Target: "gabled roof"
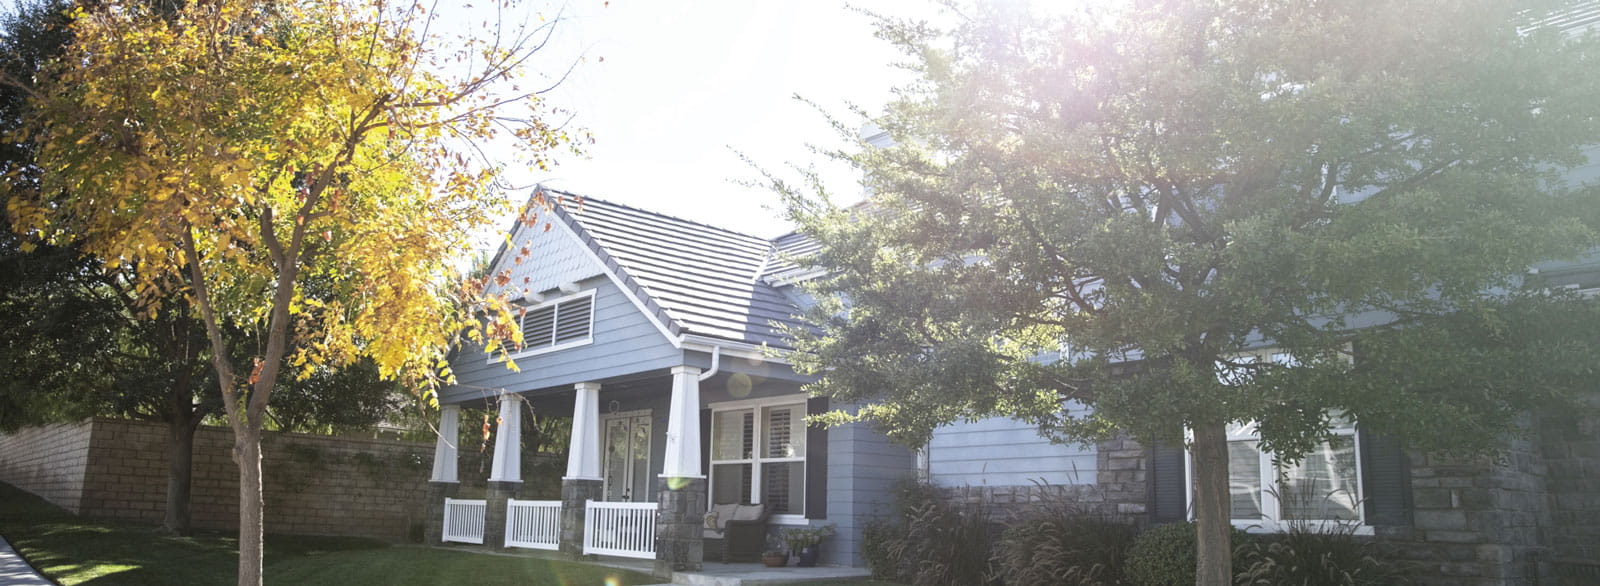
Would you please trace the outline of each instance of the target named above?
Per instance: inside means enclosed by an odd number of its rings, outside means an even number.
[[[792,260],[818,252],[821,247],[820,243],[798,232],[790,232],[773,240],[774,255],[761,277],[764,281],[776,285],[785,285],[805,280],[819,271],[796,264]]]
[[[555,213],[621,282],[672,335],[695,335],[751,344],[789,347],[777,325],[799,326],[801,322],[793,317],[800,310],[762,278],[774,253],[773,243],[759,237],[597,199],[546,189],[567,196],[568,205],[555,207]]]

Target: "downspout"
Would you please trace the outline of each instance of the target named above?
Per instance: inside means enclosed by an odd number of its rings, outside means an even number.
[[[710,368],[706,371],[699,375],[699,381],[704,381],[717,374],[720,367],[720,345],[713,346]]]

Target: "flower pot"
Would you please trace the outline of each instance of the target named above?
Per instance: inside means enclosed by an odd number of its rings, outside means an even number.
[[[762,556],[762,562],[767,567],[783,567],[787,565],[788,558],[787,554],[780,554],[764,553]]]
[[[820,549],[816,546],[809,546],[804,548],[798,553],[797,567],[816,567],[820,554]]]

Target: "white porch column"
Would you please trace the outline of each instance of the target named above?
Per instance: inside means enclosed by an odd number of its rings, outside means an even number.
[[[700,406],[699,393],[699,378],[701,368],[686,366],[678,366],[671,369],[673,380],[662,477],[667,478],[706,478],[701,472]]]
[[[584,382],[575,384],[576,392],[567,473],[564,479],[602,480],[600,465],[600,434],[598,393],[601,387],[600,383],[592,382]]]
[[[456,444],[459,440],[459,405],[442,405],[440,411],[440,418],[431,478],[431,482],[458,482],[458,457]]]
[[[500,396],[499,407],[499,415],[500,423],[495,432],[496,439],[494,457],[489,482],[521,482],[520,425],[521,408],[519,395],[507,393]]]

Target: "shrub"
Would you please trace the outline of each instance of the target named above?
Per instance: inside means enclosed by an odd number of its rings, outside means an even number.
[[[1285,534],[1251,542],[1238,548],[1235,558],[1236,584],[1243,586],[1290,584],[1309,586],[1354,586],[1400,584],[1407,583],[1406,567],[1403,563],[1385,558],[1370,541],[1354,536],[1355,525],[1341,524],[1331,528],[1316,529],[1296,524]]]
[[[991,548],[991,525],[986,507],[981,503],[968,506],[961,506],[944,499],[935,487],[918,483],[907,483],[896,490],[897,513],[886,521],[869,523],[864,532],[862,551],[875,577],[920,586],[979,585],[992,583],[994,573],[988,560]]]
[[[896,548],[900,540],[904,540],[905,534],[903,519],[900,523],[882,519],[872,519],[866,523],[863,529],[861,548],[861,554],[874,579],[893,581],[904,581],[905,577],[910,575],[909,567],[900,559],[890,555],[890,550]]]
[[[1197,547],[1196,542],[1196,526],[1192,523],[1173,523],[1149,528],[1137,537],[1128,551],[1125,572],[1129,583],[1139,586],[1187,586],[1196,582]],[[1252,538],[1244,532],[1236,529],[1232,533],[1232,543],[1235,547],[1234,566],[1237,570],[1241,566],[1239,553],[1244,545],[1251,542]]]
[[[1058,503],[1049,503],[1021,520],[1010,525],[996,545],[994,556],[1002,581],[1009,586],[1052,585],[1074,585],[1081,586],[1125,584],[1124,558],[1136,535],[1133,525],[1096,516],[1085,515],[1069,506]]]

